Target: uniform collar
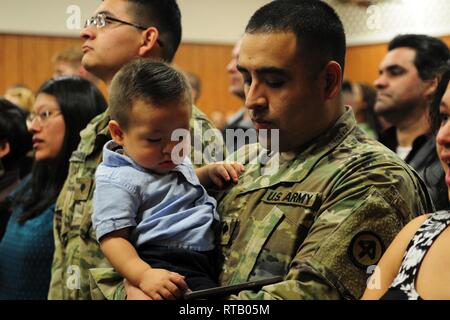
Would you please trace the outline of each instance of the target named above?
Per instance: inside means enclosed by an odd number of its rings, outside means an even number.
[[[325,155],[329,154],[331,150],[336,149],[349,134],[353,131],[356,126],[356,122],[353,112],[348,106],[346,110],[330,129],[297,150],[288,152],[278,153],[271,155],[269,160],[261,161],[261,155],[258,161],[253,161],[248,164],[242,179],[237,187],[242,187],[240,193],[249,192],[257,189],[270,187],[281,182],[300,182],[308,176],[314,167]],[[270,171],[264,167],[274,165]],[[272,169],[277,167],[277,170]]]
[[[130,166],[140,171],[144,172],[148,172],[150,171],[142,167],[138,164],[132,159],[124,154],[123,147],[116,143],[112,139],[104,145],[103,150],[103,162],[106,166],[111,167],[117,167]]]
[[[84,152],[88,155],[97,150],[101,150],[101,149],[107,141],[111,139],[110,133],[109,132],[108,125],[110,118],[109,112],[109,108],[99,115],[93,118],[87,126],[80,133],[81,143],[89,141],[89,145],[84,147]]]

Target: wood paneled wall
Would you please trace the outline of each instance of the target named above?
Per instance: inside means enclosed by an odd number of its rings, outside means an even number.
[[[76,38],[71,38],[0,34],[0,95],[4,92],[8,86],[18,83],[22,83],[35,90],[46,80],[51,77],[52,71],[51,58],[58,51],[71,45],[81,45],[82,41]],[[220,111],[225,114],[230,114],[237,110],[242,104],[240,100],[228,92],[228,76],[226,70],[231,54],[232,45],[216,45],[190,44],[186,43],[181,45],[175,59],[175,64],[185,70],[190,71],[198,75],[202,82],[202,92],[197,105],[209,115],[214,111]],[[345,78],[355,82],[364,82],[371,83],[376,79],[378,72],[378,66],[387,49],[387,44],[350,47],[347,51]],[[450,46],[450,35],[442,38]],[[106,91],[105,87],[101,86],[102,91]]]
[[[55,53],[67,47],[82,44],[82,40],[75,38],[67,38],[55,37],[0,34],[0,95],[4,93],[7,87],[14,84],[23,84],[36,91],[42,83],[51,77],[53,71],[51,60]],[[226,66],[230,60],[232,45],[216,45],[182,44],[178,51],[174,62],[180,68],[197,74],[202,82],[201,94],[197,105],[209,115],[215,110],[220,111],[224,114],[232,114],[243,104],[240,100],[228,92],[228,76],[226,70]],[[106,92],[105,86],[101,84],[102,91]]]
[[[182,69],[189,71],[199,76],[202,82],[200,96],[197,105],[210,116],[213,111],[219,111],[226,115],[231,115],[243,105],[242,101],[228,91],[229,79],[226,69],[231,57],[232,45],[214,45],[192,44],[182,44],[177,53],[175,59],[175,64]]]
[[[36,91],[40,85],[52,75],[52,67],[51,60],[54,54],[60,50],[67,47],[81,44],[81,40],[74,38],[44,37],[40,36],[12,35],[6,35],[2,34],[0,37],[0,94],[4,92],[6,88],[11,85],[19,83],[27,86]]]
[[[344,78],[351,80],[353,82],[364,82],[372,84],[378,76],[378,70],[379,64],[386,53],[388,45],[386,44],[378,44],[376,45],[358,46],[347,48],[345,72]],[[450,36],[440,37],[450,47]]]

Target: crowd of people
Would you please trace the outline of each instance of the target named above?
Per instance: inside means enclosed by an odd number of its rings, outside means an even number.
[[[322,299],[450,299],[449,207],[450,191],[450,50],[444,42],[428,35],[410,34],[396,36],[389,44],[373,85],[344,80],[346,39],[342,22],[332,7],[323,1],[275,0],[259,8],[249,20],[241,38],[235,44],[227,71],[230,76],[230,92],[242,99],[243,106],[224,127],[223,135],[194,103],[200,91],[199,79],[170,65],[181,42],[181,14],[176,0],[127,1],[103,0],[81,32],[83,51],[72,47],[54,56],[55,74],[34,94],[22,85],[12,87],[0,101],[0,299],[111,299],[148,300],[179,299],[191,291],[280,277],[276,282],[223,295],[226,300]],[[96,86],[101,79],[110,92],[107,102]],[[250,133],[258,136],[258,141],[241,140]]]

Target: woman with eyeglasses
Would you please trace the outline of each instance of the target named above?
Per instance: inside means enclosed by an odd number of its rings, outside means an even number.
[[[89,122],[92,118],[106,110],[106,102],[99,90],[87,80],[77,77],[65,77],[46,81],[39,90],[33,107],[28,119],[28,128],[32,135],[35,162],[31,174],[11,193],[0,207],[4,208],[2,215],[11,214],[4,235],[0,242],[0,299],[46,299],[49,285],[54,247],[53,232],[53,216],[54,204],[68,173],[69,159],[72,153],[76,148],[80,139],[80,132]]]

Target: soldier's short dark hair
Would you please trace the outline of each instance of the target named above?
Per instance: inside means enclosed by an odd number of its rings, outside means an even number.
[[[310,69],[313,73],[319,71],[328,61],[335,60],[344,71],[345,62],[346,42],[344,29],[341,21],[334,9],[324,2],[316,0],[275,0],[257,10],[251,18],[246,27],[246,33],[252,34],[257,33],[288,32],[292,32],[296,35],[297,43],[297,47],[300,53],[312,68]]]
[[[159,32],[159,36],[162,43],[162,58],[168,62],[172,61],[180,43],[182,35],[181,14],[176,0],[129,0],[130,7],[136,23],[144,27],[148,27],[153,26],[157,28]]]
[[[414,60],[414,64],[422,80],[428,80],[434,78],[437,74],[439,70],[450,58],[450,50],[444,42],[437,38],[425,35],[413,34],[398,35],[389,43],[388,50],[390,51],[397,48],[406,47],[415,50],[416,54]]]
[[[127,130],[130,123],[129,115],[133,104],[140,99],[157,107],[164,107],[168,104],[173,103],[185,103],[190,107],[192,103],[191,90],[190,86],[183,74],[162,61],[157,61],[145,58],[137,58],[123,66],[117,74],[113,78],[110,89],[109,104],[111,119],[116,120],[123,130]]]

